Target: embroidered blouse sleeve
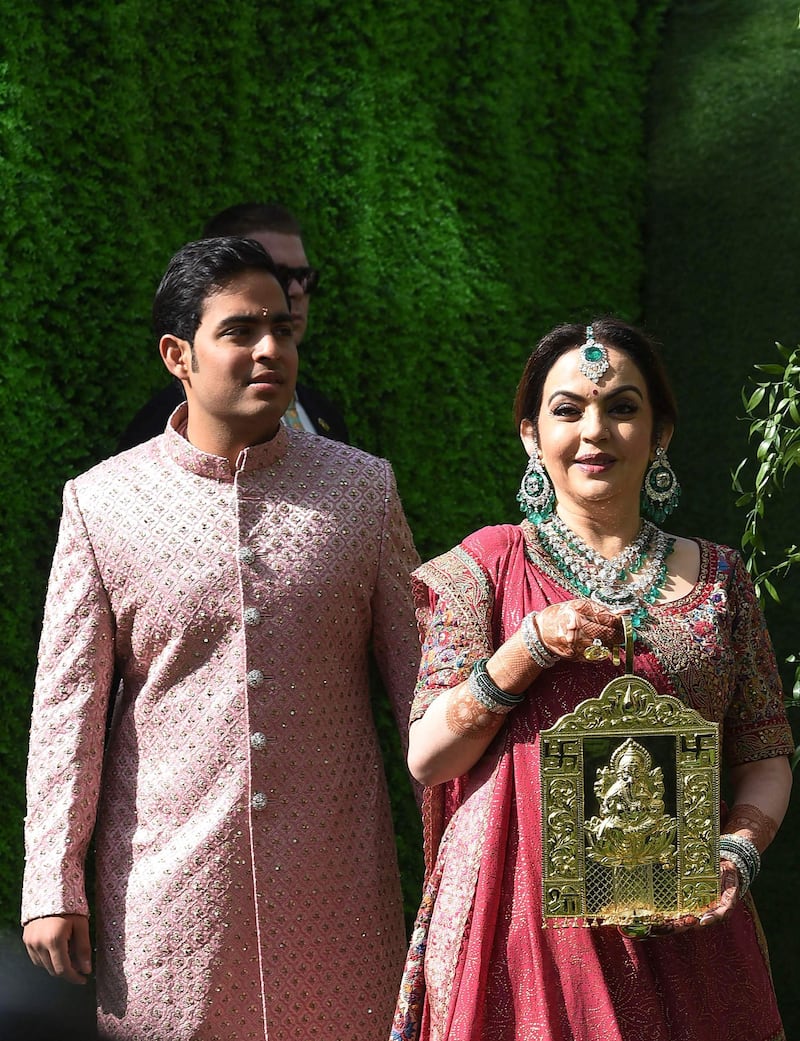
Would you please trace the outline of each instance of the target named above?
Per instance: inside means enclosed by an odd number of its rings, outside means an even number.
[[[457,549],[423,566],[414,576],[414,588],[422,649],[420,666],[411,713],[411,722],[421,717],[439,694],[463,681],[477,658],[490,656],[493,650],[489,622],[493,597],[488,579],[478,565],[462,549]]]
[[[771,757],[792,754],[794,742],[783,704],[782,686],[772,645],[752,583],[739,553],[729,551],[728,557],[731,568],[729,600],[731,607],[734,653],[737,669],[734,679],[734,694],[724,721],[724,743],[728,764],[734,765]]]

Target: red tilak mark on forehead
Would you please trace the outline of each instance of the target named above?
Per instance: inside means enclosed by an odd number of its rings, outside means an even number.
[[[593,391],[593,396],[597,396],[599,392],[597,391],[599,390],[595,389]]]

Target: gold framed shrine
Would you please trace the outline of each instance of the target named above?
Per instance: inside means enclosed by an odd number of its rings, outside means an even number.
[[[628,672],[607,684],[598,697],[588,699],[540,735],[542,802],[543,912],[545,925],[618,925],[631,936],[647,935],[652,925],[688,914],[697,914],[719,899],[719,728],[673,696],[659,694],[649,682]]]

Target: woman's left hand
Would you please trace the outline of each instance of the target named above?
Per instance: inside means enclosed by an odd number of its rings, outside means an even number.
[[[737,868],[729,861],[722,859],[720,868],[721,882],[721,893],[720,900],[713,906],[704,911],[700,916],[692,915],[685,915],[680,918],[672,919],[652,929],[652,935],[656,936],[685,931],[692,928],[709,926],[726,919],[740,900],[740,878]]]
[[[738,870],[734,864],[723,858],[721,862],[721,894],[719,902],[700,916],[699,925],[704,926],[711,925],[727,918],[740,899],[741,880]]]

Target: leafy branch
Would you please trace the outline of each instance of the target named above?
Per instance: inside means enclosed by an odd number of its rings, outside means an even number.
[[[773,496],[784,492],[791,471],[800,467],[800,346],[791,351],[780,344],[775,344],[783,362],[754,366],[764,378],[752,378],[742,392],[743,405],[750,423],[749,440],[757,445],[755,453],[756,472],[752,483],[745,487],[745,472],[753,456],[743,459],[732,475],[734,490],[738,492],[737,506],[747,509],[745,528],[741,541],[747,567],[753,579],[756,591],[763,605],[765,594],[777,603],[781,602],[779,587],[786,581],[793,566],[800,563],[800,548],[795,544],[785,548],[781,559],[770,564],[765,531],[766,508]],[[800,657],[792,654],[787,660],[796,666],[792,696],[794,705],[800,701]]]

